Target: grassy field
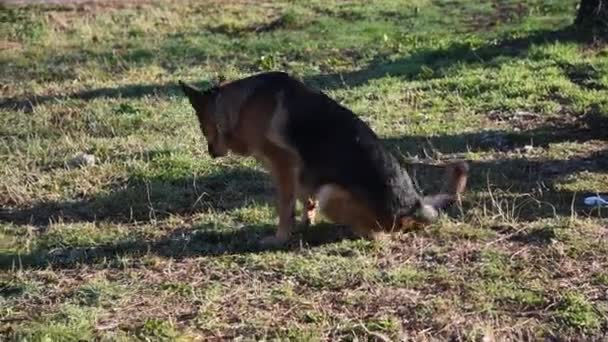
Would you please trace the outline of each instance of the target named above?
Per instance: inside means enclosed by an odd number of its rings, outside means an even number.
[[[608,330],[608,228],[607,211],[583,206],[584,196],[608,191],[608,47],[580,44],[567,29],[574,19],[576,0],[248,1],[108,1],[92,4],[0,8],[0,339],[21,341],[249,339],[331,340],[468,340],[607,339]],[[261,250],[256,241],[274,232],[277,221],[271,180],[255,161],[233,157],[213,161],[208,157],[193,111],[175,83],[181,79],[203,86],[220,74],[232,79],[265,70],[284,70],[321,89],[362,116],[411,171],[424,193],[437,190],[442,164],[453,159],[469,159],[472,175],[465,203],[432,227],[373,242],[354,239],[345,228],[324,222],[297,233],[287,249]],[[83,152],[96,156],[96,164],[75,165],[71,159]]]

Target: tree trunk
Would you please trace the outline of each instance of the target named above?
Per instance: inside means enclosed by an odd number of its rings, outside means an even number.
[[[581,0],[578,11],[575,23],[577,27],[582,33],[591,34],[593,39],[608,40],[608,0]]]

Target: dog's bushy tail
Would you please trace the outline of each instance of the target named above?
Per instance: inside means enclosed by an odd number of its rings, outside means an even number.
[[[439,193],[435,195],[424,196],[421,201],[420,218],[429,223],[435,222],[438,218],[440,212],[446,209],[455,203],[460,203],[462,194],[466,188],[469,170],[469,165],[465,162],[457,162],[447,166],[444,185]]]

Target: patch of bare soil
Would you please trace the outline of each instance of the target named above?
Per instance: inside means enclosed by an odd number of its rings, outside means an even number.
[[[515,3],[510,1],[500,0],[494,0],[492,4],[493,13],[489,14],[473,14],[469,20],[467,20],[467,25],[472,30],[476,30],[480,31],[489,30],[498,25],[505,23],[517,22],[526,16],[528,9],[527,4],[519,2]]]
[[[15,49],[19,50],[22,49],[22,44],[17,42],[14,42],[6,40],[0,40],[0,51],[3,50]]]
[[[528,111],[518,110],[520,111],[510,111],[492,110],[487,115],[488,119],[499,124],[506,124],[518,130],[528,130],[544,126],[561,127],[575,124],[580,117],[566,113],[557,113],[553,115],[549,115]]]

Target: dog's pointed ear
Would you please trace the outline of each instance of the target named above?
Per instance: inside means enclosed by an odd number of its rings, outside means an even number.
[[[178,81],[179,85],[181,86],[182,90],[188,98],[192,106],[196,109],[200,107],[202,103],[203,95],[205,94],[198,89],[193,86],[186,83],[180,80]]]

